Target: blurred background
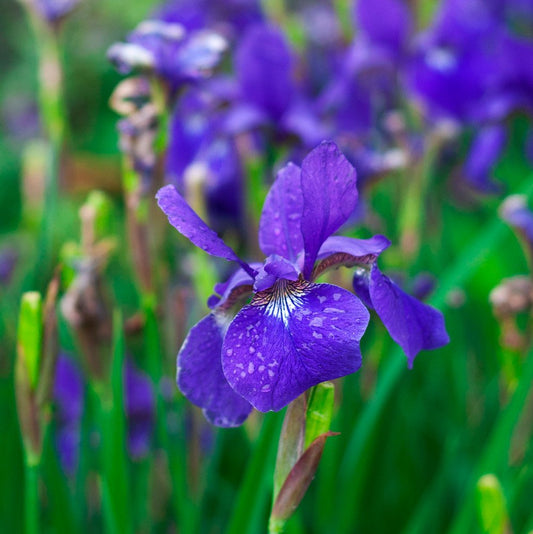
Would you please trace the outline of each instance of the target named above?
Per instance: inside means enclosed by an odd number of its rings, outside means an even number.
[[[533,216],[529,208],[533,191],[533,2],[529,0],[312,0],[130,2],[82,0],[1,0],[0,35],[0,400],[0,518],[5,532],[266,532],[271,504],[272,476],[283,413],[253,414],[241,428],[221,429],[211,426],[175,386],[175,357],[190,327],[205,315],[214,284],[229,277],[232,268],[197,251],[166,223],[155,202],[155,193],[162,184],[173,183],[188,201],[244,258],[261,261],[256,234],[262,203],[276,173],[288,160],[300,165],[304,156],[323,139],[334,139],[358,172],[359,205],[343,234],[363,238],[381,232],[393,242],[379,264],[404,290],[443,311],[451,341],[445,348],[419,354],[412,369],[375,314],[362,341],[363,367],[358,373],[337,381],[332,430],[341,434],[328,440],[315,480],[285,530],[292,533],[455,532],[526,533],[533,532],[533,405],[532,304]],[[328,274],[327,280],[351,289],[351,273],[345,269]],[[173,42],[178,24],[190,40]],[[206,31],[224,39],[223,52]]]

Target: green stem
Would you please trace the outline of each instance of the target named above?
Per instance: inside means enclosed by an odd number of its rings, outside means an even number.
[[[259,531],[252,529],[252,520],[259,507],[264,505],[271,488],[271,475],[275,458],[276,440],[275,436],[279,435],[279,429],[281,421],[279,414],[269,413],[265,418],[251,458],[248,463],[247,469],[243,479],[229,523],[226,534],[242,534]]]
[[[36,262],[36,268],[33,274],[34,284],[42,284],[48,277],[48,273],[51,268],[54,255],[54,230],[57,220],[61,156],[67,129],[67,116],[63,96],[63,71],[58,30],[50,25],[28,10],[29,20],[34,32],[39,63],[39,102],[40,114],[49,144],[49,155],[45,178],[45,188],[41,236],[39,247],[39,256]]]
[[[39,465],[28,461],[26,461],[25,470],[25,530],[26,534],[38,534],[39,530],[39,495],[38,491],[39,475]]]
[[[421,162],[417,162],[414,167],[409,167],[402,176],[406,191],[400,210],[399,217],[399,226],[401,230],[401,246],[406,258],[406,264],[410,265],[412,259],[418,255],[426,212],[425,206],[426,194],[431,178],[435,158],[438,153],[439,143],[434,139],[429,141],[429,149]]]
[[[180,520],[180,531],[186,534],[196,532],[195,526],[198,519],[188,493],[185,443],[181,440],[174,444],[170,437],[166,423],[167,417],[165,402],[160,393],[156,390],[156,436],[158,443],[166,452],[168,457],[172,488],[172,504],[176,518]],[[161,348],[155,298],[145,294],[142,301],[145,324],[145,343],[147,370],[157,386],[163,374],[162,369],[163,352]]]

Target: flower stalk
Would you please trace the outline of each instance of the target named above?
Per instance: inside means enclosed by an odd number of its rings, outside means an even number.
[[[280,437],[274,477],[273,506],[269,521],[269,534],[279,534],[284,531],[285,523],[296,509],[306,492],[318,467],[325,443],[326,438],[337,434],[329,431],[332,417],[334,400],[334,386],[330,381],[319,384],[293,401],[287,409]]]

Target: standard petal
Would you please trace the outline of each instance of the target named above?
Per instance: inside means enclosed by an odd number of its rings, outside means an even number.
[[[249,305],[242,309],[229,326],[222,349],[222,361],[224,373],[230,385],[260,411],[279,410],[309,388],[321,382],[344,376],[357,371],[361,363],[359,343],[368,323],[369,313],[354,295],[343,289],[333,285],[281,281],[269,290],[258,293]]]
[[[182,393],[193,403],[204,409],[204,413],[210,422],[220,427],[233,427],[242,424],[252,409],[251,405],[231,388],[224,376],[221,363],[221,353],[224,334],[228,320],[223,314],[211,313],[194,326],[190,331],[178,355],[177,362],[177,384]]]
[[[303,210],[303,199],[301,187],[301,169],[295,165],[290,163],[278,172],[277,177],[266,198],[263,208],[259,225],[259,242],[261,250],[267,255],[276,254],[294,262],[304,247],[300,224]]]
[[[239,263],[246,272],[253,276],[255,273],[251,267],[240,259],[232,249],[210,228],[206,224],[192,209],[172,185],[167,185],[160,189],[156,196],[159,206],[168,218],[170,224],[186,237],[194,244],[209,254]]]
[[[498,184],[492,181],[491,175],[496,164],[503,152],[507,139],[506,129],[500,125],[496,125],[481,129],[474,140],[464,166],[464,172],[468,182],[482,192],[496,192],[500,188]]]
[[[449,337],[445,329],[444,318],[441,312],[430,306],[422,303],[404,292],[386,276],[381,273],[375,263],[371,269],[369,291],[373,306],[393,339],[401,346],[407,356],[410,368],[419,351],[438,348],[445,345],[449,342]]]
[[[262,24],[254,26],[247,31],[242,39],[235,58],[237,75],[239,80],[243,100],[253,104],[268,115],[271,120],[278,120],[288,107],[293,96],[294,86],[292,79],[292,58],[289,46],[280,30],[270,25]]]
[[[324,241],[344,223],[354,211],[357,202],[356,175],[355,170],[333,142],[323,142],[308,155],[303,161],[301,182],[304,204],[301,226],[305,251],[305,256],[303,274],[307,280],[312,271],[319,250]]]

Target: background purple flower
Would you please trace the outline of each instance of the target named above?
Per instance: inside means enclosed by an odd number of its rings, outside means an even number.
[[[78,463],[81,434],[81,423],[84,401],[84,384],[81,371],[69,356],[60,353],[57,360],[53,394],[55,405],[55,441],[61,464],[66,473],[71,476],[75,473]]]
[[[129,454],[132,458],[137,460],[142,458],[147,455],[149,451],[154,427],[155,417],[155,400],[152,382],[148,376],[143,372],[139,370],[128,360],[124,368],[125,407],[127,419],[128,437],[127,441]]]

